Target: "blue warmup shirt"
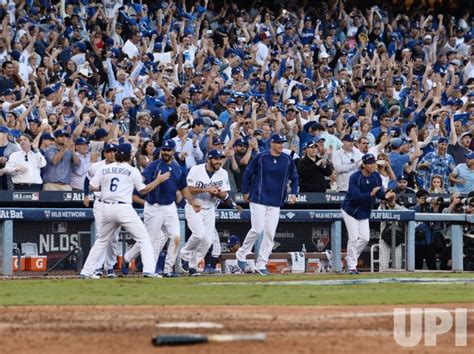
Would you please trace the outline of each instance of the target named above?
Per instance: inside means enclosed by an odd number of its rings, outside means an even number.
[[[157,159],[149,164],[142,173],[145,179],[144,183],[147,184],[151,183],[157,176],[160,171],[163,174],[169,171],[171,174],[170,178],[157,186],[154,190],[148,193],[145,200],[150,204],[168,205],[174,203],[176,199],[176,190],[182,190],[187,186],[186,179],[186,175],[183,169],[175,160],[168,164],[161,159]]]
[[[298,176],[295,164],[292,158],[288,155],[284,153],[278,156],[271,155],[270,151],[265,151],[255,156],[251,161],[244,172],[241,190],[242,194],[250,193],[250,201],[254,203],[270,206],[282,207],[286,198],[288,181],[291,180],[291,189],[293,194],[298,194]]]
[[[360,170],[350,175],[348,192],[345,197],[340,208],[348,214],[358,220],[369,219],[375,197],[374,199],[370,194],[375,187],[382,187],[375,196],[381,200],[385,194],[385,192],[382,186],[382,179],[378,172],[375,172],[368,176],[364,176]]]

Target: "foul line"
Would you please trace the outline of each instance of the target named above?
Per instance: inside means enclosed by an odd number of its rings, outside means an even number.
[[[264,282],[260,281],[254,282],[221,282],[201,283],[201,285],[280,285],[353,285],[376,284],[420,284],[431,285],[454,284],[474,284],[474,278],[380,278],[376,279],[349,279],[327,280],[305,280],[283,281],[272,281]]]

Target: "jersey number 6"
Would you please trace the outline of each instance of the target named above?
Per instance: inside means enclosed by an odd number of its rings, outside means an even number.
[[[110,184],[110,190],[111,192],[115,192],[117,190],[118,186],[119,178],[115,178],[117,177],[113,178],[112,177]]]

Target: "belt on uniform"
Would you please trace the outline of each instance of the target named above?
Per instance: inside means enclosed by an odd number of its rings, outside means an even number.
[[[120,201],[107,201],[99,199],[98,200],[98,201],[106,204],[128,204],[128,203]]]

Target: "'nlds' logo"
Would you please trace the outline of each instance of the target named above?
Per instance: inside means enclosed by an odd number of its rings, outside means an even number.
[[[312,242],[315,246],[319,252],[322,252],[326,247],[329,241],[329,229],[313,228],[312,229],[312,236],[311,238]]]

